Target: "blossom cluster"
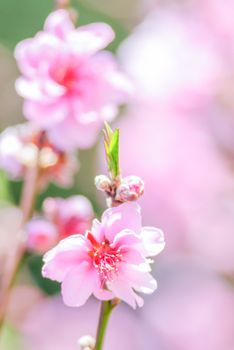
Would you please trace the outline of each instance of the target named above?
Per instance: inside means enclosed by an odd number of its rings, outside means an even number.
[[[12,179],[19,179],[25,181],[25,188],[22,209],[27,208],[27,214],[23,213],[23,227],[25,247],[20,248],[20,255],[24,249],[35,253],[44,254],[42,276],[62,283],[62,294],[65,304],[72,306],[82,306],[92,294],[100,300],[110,300],[117,298],[126,302],[134,308],[143,305],[143,300],[137,293],[151,294],[156,288],[156,282],[151,273],[152,258],[163,250],[165,244],[163,232],[155,227],[142,227],[141,208],[136,202],[144,193],[144,181],[136,176],[121,177],[119,165],[119,130],[113,132],[107,123],[104,140],[110,177],[102,175],[95,178],[96,187],[106,193],[108,208],[103,214],[100,221],[94,218],[94,213],[91,203],[86,197],[78,195],[67,198],[46,198],[43,203],[41,213],[36,215],[34,205],[36,192],[40,192],[50,181],[62,186],[70,186],[79,167],[76,154],[79,149],[91,147],[96,140],[99,132],[106,121],[112,121],[118,113],[118,106],[126,102],[132,92],[132,87],[128,80],[120,70],[113,55],[104,50],[114,38],[114,32],[109,25],[102,23],[95,23],[76,28],[68,10],[60,9],[48,15],[43,29],[32,38],[24,40],[17,45],[15,55],[21,74],[16,83],[16,90],[24,99],[23,111],[28,122],[5,130],[0,136],[0,167],[6,171]],[[27,187],[28,176],[31,169],[35,170],[33,179],[29,181],[29,193]]]
[[[71,150],[78,148],[87,148],[93,145],[105,120],[112,121],[116,115],[118,104],[124,103],[131,92],[131,87],[129,82],[119,70],[114,56],[110,53],[102,50],[114,39],[114,33],[111,27],[103,23],[96,23],[83,26],[76,29],[70,17],[69,12],[61,9],[56,11],[49,15],[45,22],[44,29],[33,38],[24,40],[17,45],[15,52],[15,56],[22,74],[16,83],[17,92],[24,98],[24,113],[26,118],[47,131],[51,139],[60,149]]]

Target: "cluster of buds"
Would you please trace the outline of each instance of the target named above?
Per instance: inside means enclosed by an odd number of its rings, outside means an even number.
[[[97,189],[102,191],[106,193],[107,197],[107,203],[109,207],[114,206],[127,202],[136,201],[143,195],[144,191],[144,184],[143,180],[139,177],[135,176],[128,176],[123,178],[119,177],[112,180],[104,175],[100,175],[95,177],[95,185]]]
[[[38,167],[40,174],[40,187],[44,187],[50,181],[55,182],[62,186],[70,186],[73,181],[73,176],[78,169],[78,163],[74,154],[65,152],[59,149],[52,143],[47,134],[28,122],[27,123],[7,128],[0,136],[0,167],[7,172],[10,177],[14,179],[20,179],[24,177],[27,170],[34,167]]]

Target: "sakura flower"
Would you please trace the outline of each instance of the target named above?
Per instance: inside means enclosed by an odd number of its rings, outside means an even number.
[[[102,23],[96,23],[80,27],[76,30],[67,11],[61,9],[50,14],[46,20],[43,31],[39,32],[34,38],[24,40],[16,46],[15,56],[22,74],[15,85],[19,94],[25,98],[24,107],[25,116],[40,126],[49,130],[50,136],[59,147],[64,149],[85,148],[89,147],[95,142],[97,134],[101,128],[104,120],[111,120],[117,115],[117,105],[125,102],[131,89],[129,83],[119,71],[114,57],[109,53],[102,51],[114,38],[114,33],[109,25]]]
[[[126,302],[134,308],[143,305],[143,299],[135,292],[152,293],[156,288],[156,282],[149,272],[151,271],[149,257],[156,255],[162,251],[165,245],[162,231],[153,227],[141,227],[141,216],[140,207],[135,203],[126,203],[117,207],[106,210],[102,216],[101,222],[95,219],[91,230],[86,232],[85,235],[73,235],[63,240],[54,248],[47,253],[44,257],[44,265],[42,271],[43,276],[62,283],[62,294],[64,302],[69,306],[80,306],[84,304],[92,294],[102,300],[107,300],[116,297]]]
[[[85,197],[81,195],[76,195],[65,199],[61,198],[48,198],[44,201],[43,206],[44,214],[46,219],[50,220],[56,227],[58,235],[58,241],[66,237],[76,233],[80,233],[82,234],[91,227],[91,222],[94,216],[93,209],[91,204],[89,200]]]
[[[62,186],[70,186],[73,181],[73,176],[78,167],[78,163],[74,154],[62,151],[55,146],[44,132],[29,123],[7,128],[0,136],[0,167],[8,173],[11,178],[17,180],[23,177],[27,169],[36,165],[37,161],[40,168],[41,178],[41,185],[45,186],[49,181],[53,181]]]

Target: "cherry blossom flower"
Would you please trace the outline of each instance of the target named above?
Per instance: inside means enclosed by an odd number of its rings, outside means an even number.
[[[26,123],[7,128],[0,136],[0,167],[7,172],[12,179],[20,179],[24,176],[27,169],[36,165],[37,161],[40,168],[41,177],[40,175],[41,186],[45,186],[50,181],[58,183],[61,186],[70,186],[73,181],[73,177],[78,168],[78,163],[75,154],[62,151],[55,146],[47,135],[30,123]]]
[[[111,120],[117,115],[117,105],[125,102],[131,88],[129,83],[118,69],[115,58],[111,54],[101,50],[107,46],[114,38],[114,33],[111,27],[103,23],[90,24],[76,29],[67,11],[60,9],[50,14],[45,22],[44,29],[33,38],[24,40],[17,45],[15,54],[22,76],[17,80],[16,87],[19,94],[25,98],[24,107],[24,114],[28,119],[33,121],[41,127],[48,129],[52,139],[59,147],[64,149],[85,148],[89,147],[95,142],[97,135],[101,128],[104,120]]]
[[[43,276],[62,283],[62,293],[64,302],[69,306],[82,306],[93,293],[100,300],[108,300],[116,297],[128,303],[134,308],[143,305],[143,299],[135,292],[152,293],[156,288],[156,282],[149,272],[151,271],[149,257],[156,255],[162,251],[165,245],[162,231],[153,227],[141,227],[141,216],[140,207],[135,203],[126,203],[117,207],[108,209],[103,213],[101,222],[95,219],[91,230],[86,232],[85,235],[73,235],[63,240],[54,248],[47,253],[44,257],[44,265],[42,271]]]

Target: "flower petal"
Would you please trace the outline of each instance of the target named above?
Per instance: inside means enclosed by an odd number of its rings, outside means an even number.
[[[154,256],[158,254],[164,249],[165,245],[164,235],[162,231],[162,230],[159,229],[154,227],[143,227],[141,233],[141,234],[143,241],[143,252],[146,258],[147,257]]]
[[[119,272],[121,273],[121,278],[129,282],[134,289],[145,294],[149,294],[153,293],[156,289],[157,287],[157,283],[156,281],[151,274],[145,271],[143,267],[144,264],[142,264],[142,269],[140,264],[140,266],[135,266],[127,264],[126,263]]]
[[[58,10],[53,12],[47,17],[47,18],[45,22],[44,29],[46,31],[56,36],[61,39],[65,39],[67,34],[73,30],[74,30],[74,26],[72,22],[68,11],[61,9]]]
[[[84,304],[88,299],[93,292],[97,287],[99,282],[97,274],[94,268],[87,263],[88,262],[84,262],[75,268],[69,271],[62,283],[62,293],[63,299],[65,304],[69,306],[80,306]]]
[[[135,203],[125,203],[115,208],[111,208],[105,211],[102,216],[102,224],[104,233],[106,237],[110,242],[114,241],[116,235],[120,232],[126,229],[130,229],[136,233],[140,233],[141,229],[141,213],[139,205]]]
[[[127,229],[120,231],[114,238],[114,240],[112,244],[110,245],[114,248],[119,248],[122,246],[130,246],[139,244],[141,241],[141,237],[134,232],[134,231]]]
[[[45,104],[29,100],[24,101],[24,113],[25,115],[28,119],[33,121],[39,125],[43,126],[45,128],[50,127],[56,123],[62,121],[68,114],[66,101],[61,98],[60,99],[56,99],[53,103],[45,103]]]
[[[110,291],[102,289],[98,288],[100,289],[95,290],[94,293],[93,293],[96,298],[100,300],[110,300],[114,298],[114,294]]]
[[[113,41],[115,35],[111,27],[104,23],[93,23],[83,26],[79,27],[76,31],[71,31],[67,37],[68,44],[69,43],[76,53],[83,54],[88,54],[88,55],[96,53],[97,51],[106,47],[109,43]]]
[[[136,306],[140,306],[139,307],[143,306],[143,299],[136,294],[131,287],[130,283],[120,278],[114,280],[108,285],[115,295],[115,296],[124,301],[134,308],[135,310]]]
[[[53,127],[50,131],[50,136],[52,141],[61,149],[67,151],[71,151],[78,148],[88,148],[92,146],[96,140],[98,131],[101,127],[100,121],[92,121],[89,123],[83,124],[79,122],[74,118],[69,118],[62,121]],[[64,137],[64,135],[69,135],[69,137]]]
[[[46,253],[43,258],[44,264],[42,271],[42,275],[47,278],[58,281],[58,282],[62,282],[66,275],[70,270],[74,268],[83,261],[88,261],[89,257],[87,253],[89,249],[89,244],[85,237],[81,235],[73,235],[63,240],[55,247]]]

